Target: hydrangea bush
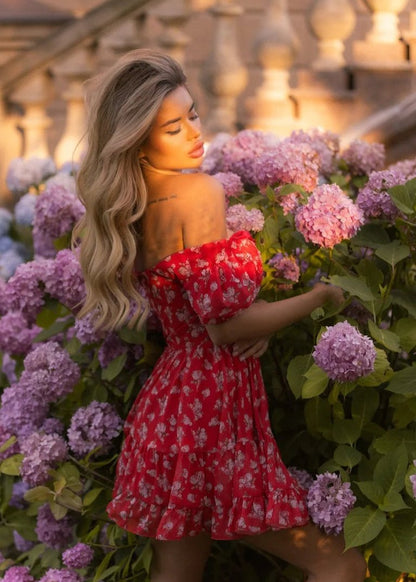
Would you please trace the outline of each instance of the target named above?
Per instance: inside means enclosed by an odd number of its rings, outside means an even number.
[[[269,396],[271,424],[285,461],[305,492],[311,519],[327,533],[344,533],[347,547],[360,547],[366,556],[372,581],[393,582],[403,573],[416,572],[414,527],[416,508],[416,160],[405,160],[387,168],[383,146],[357,140],[342,152],[337,135],[319,131],[298,131],[284,139],[259,131],[244,130],[235,135],[220,134],[212,141],[202,166],[225,186],[229,230],[248,229],[254,236],[263,259],[265,274],[260,296],[267,300],[276,300],[302,293],[321,280],[343,288],[346,302],[336,310],[328,306],[273,336],[261,363]],[[85,292],[77,254],[70,249],[71,230],[83,211],[75,195],[74,168],[56,169],[50,160],[18,160],[12,163],[6,180],[17,201],[12,212],[0,212],[0,348],[1,352],[0,461],[1,518],[0,533],[0,575],[8,582],[146,581],[152,552],[147,541],[122,530],[109,520],[104,509],[110,499],[116,460],[122,437],[122,422],[164,345],[156,319],[151,314],[144,331],[124,329],[103,335],[94,330],[89,317],[75,318]],[[218,582],[243,576],[249,582],[274,580],[281,575],[294,582],[301,579],[300,573],[277,560],[270,560],[235,542],[217,542],[207,566],[207,580]],[[7,258],[10,248],[20,257]]]

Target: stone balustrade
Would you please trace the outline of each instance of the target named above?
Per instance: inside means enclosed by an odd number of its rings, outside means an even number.
[[[5,171],[12,157],[52,155],[58,165],[77,158],[82,152],[81,140],[85,129],[85,114],[83,100],[83,83],[86,78],[110,64],[122,53],[135,47],[152,46],[170,53],[183,64],[202,116],[208,137],[220,131],[231,133],[243,127],[266,130],[284,136],[294,129],[318,126],[342,134],[354,129],[355,138],[366,134],[366,127],[378,125],[367,120],[403,100],[411,104],[416,70],[416,11],[407,0],[275,0],[167,0],[160,2],[141,0],[90,0],[89,4],[74,2],[74,13],[61,15],[61,30],[56,23],[56,10],[49,23],[56,40],[37,38],[33,31],[37,27],[48,27],[47,17],[41,23],[32,18],[32,35],[19,44],[0,42],[0,123],[2,139],[0,146],[0,180],[3,185]],[[409,147],[406,153],[401,145],[400,156],[414,154],[413,126],[401,126],[401,138],[407,130]],[[11,20],[4,17],[0,10],[0,31],[12,28]],[[389,131],[390,155],[394,158],[395,137]],[[15,14],[14,28],[22,26],[24,14]],[[44,0],[51,10],[54,0]]]

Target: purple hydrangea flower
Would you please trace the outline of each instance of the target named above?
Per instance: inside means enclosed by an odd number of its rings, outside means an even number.
[[[295,224],[298,231],[304,236],[305,240],[326,248],[331,248],[345,239],[349,239],[355,235],[364,221],[362,212],[341,189],[337,184],[318,186],[309,198],[307,203],[298,209],[295,216]]]
[[[114,332],[108,334],[99,349],[97,354],[100,365],[103,368],[107,367],[112,360],[124,353],[127,352],[128,348],[122,341],[118,335]]]
[[[16,360],[10,356],[7,352],[4,351],[2,361],[1,370],[7,378],[10,385],[11,384],[17,382],[16,367]]]
[[[288,467],[288,470],[291,475],[299,484],[303,489],[307,491],[310,487],[314,481],[313,477],[305,470],[294,467]]]
[[[221,184],[223,186],[225,195],[227,200],[232,197],[234,197],[243,192],[244,188],[243,184],[240,177],[236,174],[232,172],[219,172],[213,175]]]
[[[5,573],[3,579],[4,582],[34,582],[35,580],[31,574],[29,569],[25,566],[11,566]]]
[[[54,243],[54,238],[42,231],[38,229],[32,229],[33,242],[34,252],[34,256],[35,260],[43,259],[51,259],[55,258],[57,254],[57,250]]]
[[[25,369],[20,379],[33,384],[32,391],[49,403],[56,401],[70,393],[79,380],[81,374],[79,366],[72,360],[67,351],[54,341],[49,341],[42,344],[39,344],[25,357],[24,362]]]
[[[40,428],[39,432],[42,432],[48,435],[52,434],[63,435],[64,431],[64,426],[62,422],[56,418],[50,417],[45,419]]]
[[[56,520],[52,513],[48,504],[44,504],[38,509],[37,523],[35,531],[40,542],[54,549],[59,549],[67,547],[71,542],[73,538],[73,520],[68,515],[59,520]]]
[[[256,130],[251,130],[247,129],[239,132],[233,137],[225,142],[222,148],[222,168],[215,171],[232,172],[240,176],[243,183],[248,183],[257,184],[256,179],[257,172],[254,167],[254,163],[257,158],[268,151],[272,147],[278,146],[279,140],[274,134]]]
[[[262,190],[269,186],[281,185],[290,183],[297,184],[304,188],[308,192],[313,190],[318,185],[319,169],[319,157],[317,153],[309,144],[305,143],[291,142],[290,138],[286,138],[275,146],[266,150],[252,161],[252,169],[253,173],[252,182]]]
[[[300,269],[297,261],[294,256],[290,256],[285,253],[276,253],[267,263],[274,269],[273,274],[277,279],[282,279],[293,283],[282,283],[278,288],[285,289],[291,289],[294,282],[298,282],[300,274]]]
[[[241,230],[245,230],[255,232],[259,232],[263,229],[264,223],[264,216],[262,212],[256,208],[249,210],[242,204],[236,204],[229,207],[226,212],[226,222],[227,226],[231,231],[236,232]]]
[[[328,328],[322,335],[314,349],[313,356],[315,363],[326,372],[330,379],[342,382],[354,381],[361,377],[368,375],[373,371],[376,357],[376,350],[372,341],[369,337],[363,335],[354,327],[346,321],[337,323],[333,326]]]
[[[31,348],[33,340],[40,332],[41,328],[35,325],[30,325],[22,313],[18,311],[12,311],[2,316],[0,320],[0,350],[4,351],[11,355],[26,355]]]
[[[35,432],[21,442],[21,451],[24,455],[20,468],[20,473],[23,481],[33,486],[41,485],[47,482],[50,476],[49,471],[59,462],[63,461],[67,458],[68,450],[67,446],[62,437],[56,434],[43,434]]]
[[[84,207],[77,197],[75,190],[75,178],[66,174],[58,174],[46,182],[45,188],[38,197],[35,208],[34,224],[33,228],[34,232],[41,232],[54,239],[62,236],[71,231],[74,225],[81,217],[85,211]]]
[[[62,555],[62,560],[65,566],[69,568],[79,568],[77,569],[86,568],[90,564],[94,556],[94,552],[92,548],[88,545],[83,543],[77,543],[74,547],[67,549]]]
[[[13,216],[11,212],[5,208],[0,208],[0,237],[2,237],[6,235],[9,231],[13,218]]]
[[[83,345],[97,342],[101,340],[105,337],[106,333],[100,330],[95,329],[94,324],[94,317],[92,313],[88,313],[87,315],[81,318],[77,318],[75,321],[74,330],[74,334]]]
[[[14,273],[16,269],[20,264],[24,262],[23,256],[13,247],[9,250],[5,252],[0,255],[0,277],[4,280],[8,280]]]
[[[374,171],[381,170],[385,164],[385,148],[383,144],[377,143],[368,143],[358,139],[351,142],[351,145],[342,152],[341,157],[347,164],[351,173],[355,175],[367,175]]]
[[[28,193],[23,195],[17,203],[14,208],[14,212],[16,223],[20,225],[27,226],[32,226],[34,221],[35,207],[37,199],[37,195],[33,193]]]
[[[26,552],[30,550],[34,545],[34,543],[24,538],[15,530],[13,532],[14,544],[16,548],[19,552]]]
[[[76,455],[81,456],[85,455],[97,449],[97,454],[101,455],[107,452],[111,445],[111,441],[120,433],[122,426],[122,421],[113,406],[108,403],[93,401],[88,406],[79,408],[72,417],[68,433],[69,446]]]
[[[393,220],[398,216],[400,212],[393,202],[387,190],[396,185],[404,184],[407,180],[406,175],[399,172],[400,171],[390,169],[377,172],[372,172],[366,185],[360,189],[357,198],[357,204],[363,211],[365,218],[369,219],[374,218],[384,218],[388,220]]]
[[[46,291],[53,297],[57,299],[70,309],[74,309],[78,308],[85,298],[85,285],[80,264],[76,254],[67,248],[58,252],[54,260],[48,260],[45,265],[44,275],[43,279]]]
[[[12,495],[9,504],[13,507],[19,509],[23,509],[28,505],[24,498],[25,493],[30,489],[28,484],[22,481],[18,481],[13,484]]]
[[[398,173],[406,177],[407,180],[411,179],[416,177],[416,158],[401,160],[393,164],[389,165],[387,169]]]
[[[41,281],[41,275],[43,267],[43,261],[31,261],[19,265],[13,275],[8,281],[4,294],[4,298],[9,309],[13,311],[21,311],[29,323],[33,323],[37,315],[44,304],[44,293],[39,285]]]
[[[225,145],[232,137],[231,135],[224,132],[217,133],[209,144],[201,165],[201,171],[205,173],[212,174],[223,171],[223,149]]]
[[[56,167],[52,158],[44,158],[32,157],[25,159],[20,157],[12,160],[9,166],[6,178],[6,182],[9,189],[14,193],[23,193],[28,190],[31,186],[38,186],[56,172]]]
[[[314,482],[309,488],[307,496],[307,505],[310,516],[313,522],[324,530],[328,534],[339,534],[343,528],[344,520],[354,505],[356,498],[351,490],[350,483],[342,483],[341,478],[334,473],[327,472],[317,476]]]
[[[82,578],[75,572],[71,570],[67,569],[48,569],[42,578],[40,578],[39,582],[82,582]]]
[[[20,452],[20,448],[17,440],[5,448],[0,454],[0,461],[6,459],[11,456]],[[11,431],[12,429],[8,430],[1,424],[0,425],[0,446],[5,446],[11,437],[15,436]],[[1,423],[1,411],[0,413],[0,423]]]
[[[47,415],[48,407],[48,403],[44,400],[37,397],[32,391],[32,386],[21,379],[18,383],[12,385],[4,390],[1,396],[0,421],[0,425],[5,432],[21,437],[28,436],[42,425]]]
[[[307,131],[301,130],[292,132],[290,136],[290,141],[293,143],[306,143],[319,155],[319,172],[325,176],[331,175],[336,169],[336,156],[340,149],[339,139],[337,135],[329,131],[323,131],[315,128]]]

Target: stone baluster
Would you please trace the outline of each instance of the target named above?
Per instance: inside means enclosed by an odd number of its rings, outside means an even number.
[[[86,127],[86,113],[84,99],[84,90],[83,85],[86,79],[91,76],[94,69],[93,62],[93,46],[86,46],[72,53],[66,58],[58,63],[53,69],[57,79],[64,81],[64,89],[61,94],[62,97],[66,103],[66,118],[63,132],[56,146],[54,154],[55,161],[58,167],[67,162],[78,161],[83,153],[82,139],[84,135]]]
[[[369,7],[372,13],[372,28],[366,38],[367,41],[373,43],[396,43],[400,37],[400,32],[398,26],[399,19],[398,18],[399,13],[406,7],[408,0],[364,0],[365,4]]]
[[[315,0],[309,11],[309,24],[313,34],[318,40],[318,57],[312,62],[312,68],[319,71],[336,70],[345,66],[344,49],[344,41],[349,37],[355,26],[356,20],[355,10],[351,6],[350,0]]]
[[[190,0],[180,0],[173,3],[171,1],[167,3],[168,8],[162,10],[157,16],[158,20],[162,25],[162,32],[158,38],[158,42],[162,49],[184,66],[185,59],[185,51],[190,39],[184,30],[185,26],[189,19],[191,14],[191,4]]]
[[[115,28],[109,33],[100,39],[99,56],[100,67],[105,68],[113,64],[115,59],[132,50],[145,47],[150,45],[147,28],[148,18],[148,13],[144,10],[132,16]]]
[[[22,157],[48,157],[50,154],[47,136],[47,130],[50,126],[52,122],[51,118],[47,115],[46,110],[47,105],[51,102],[53,95],[52,83],[49,75],[45,73],[39,73],[32,77],[22,84],[14,91],[10,97],[11,101],[20,104],[24,111],[24,115],[19,122],[19,126],[22,130],[24,136]]]
[[[204,126],[208,136],[220,132],[234,133],[236,129],[237,113],[236,97],[243,91],[247,83],[247,71],[240,58],[237,43],[237,20],[242,12],[242,8],[231,1],[219,0],[210,10],[215,20],[210,54],[202,69],[201,76],[202,85],[210,97],[209,110]]]
[[[289,96],[290,89],[289,80],[290,71],[298,51],[298,42],[289,18],[287,0],[269,0],[254,45],[254,51],[262,70],[262,81],[254,97],[249,99],[247,103],[251,128],[270,131],[280,134],[286,134],[291,132],[296,124],[294,117],[294,105]]]

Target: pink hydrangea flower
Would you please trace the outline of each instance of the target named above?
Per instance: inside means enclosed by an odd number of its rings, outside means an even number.
[[[225,195],[227,200],[232,197],[234,197],[243,192],[244,188],[241,178],[236,174],[232,172],[220,172],[213,175],[221,184],[223,186]]]
[[[319,155],[319,171],[323,176],[328,176],[336,170],[336,156],[339,151],[340,146],[338,136],[334,133],[313,128],[307,131],[301,130],[292,132],[290,136],[290,143],[306,143]]]
[[[236,204],[227,208],[226,219],[227,226],[231,231],[236,232],[241,230],[245,230],[255,232],[259,232],[263,229],[264,223],[264,214],[258,209],[253,209],[249,210],[242,204]]]
[[[361,377],[368,375],[373,371],[376,357],[376,350],[372,341],[370,338],[362,334],[354,327],[345,320],[327,328],[320,338],[313,352],[313,357],[316,364],[325,371],[332,380],[343,382],[354,381]]]
[[[345,519],[348,514],[355,504],[356,498],[351,489],[350,483],[343,483],[340,478],[334,473],[327,472],[317,476],[314,482],[309,488],[307,496],[307,505],[310,516],[313,522],[324,530],[328,534],[337,534],[341,533]]]
[[[347,164],[351,173],[355,175],[367,175],[374,171],[381,170],[385,164],[385,148],[383,144],[377,143],[369,143],[358,139],[351,142],[351,144],[342,152],[341,157]]]
[[[290,256],[285,253],[277,253],[267,262],[274,270],[273,275],[278,279],[282,279],[288,281],[288,283],[285,282],[279,285],[279,288],[284,289],[292,289],[293,283],[298,282],[300,274],[300,269],[297,261],[294,256]]]
[[[298,209],[295,216],[295,224],[298,231],[304,236],[305,240],[326,248],[331,248],[345,239],[349,239],[355,235],[364,221],[362,212],[341,189],[338,185],[334,184],[329,185],[325,184],[316,188],[306,204]]]

